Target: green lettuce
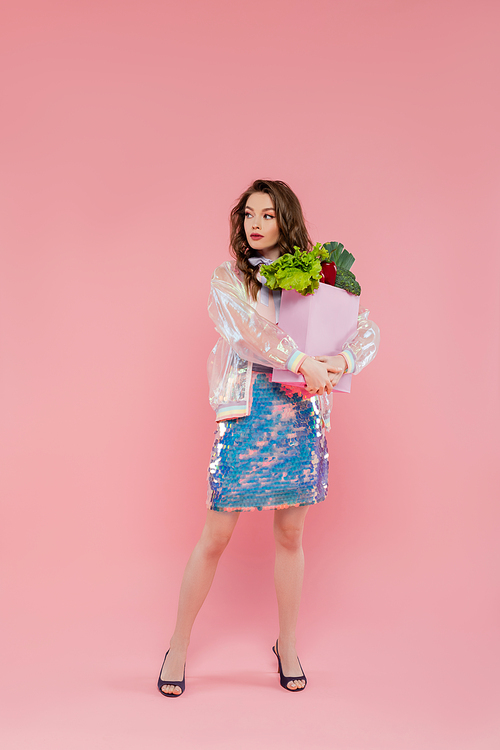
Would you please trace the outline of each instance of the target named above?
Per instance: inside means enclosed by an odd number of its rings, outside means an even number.
[[[268,265],[261,265],[259,269],[260,274],[265,277],[267,287],[271,290],[277,289],[294,290],[305,296],[314,293],[318,289],[322,269],[321,262],[329,259],[329,252],[318,243],[309,251],[301,251],[299,247],[294,246],[295,254],[287,253]]]

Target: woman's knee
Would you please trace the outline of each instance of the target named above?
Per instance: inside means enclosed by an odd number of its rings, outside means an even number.
[[[288,550],[294,551],[300,549],[302,545],[303,525],[291,522],[290,523],[280,524],[276,524],[274,528],[274,532],[276,544]]]
[[[218,522],[217,524],[211,523],[206,525],[203,531],[200,542],[202,543],[205,554],[212,556],[220,556],[227,546],[231,538],[234,527],[233,523]]]

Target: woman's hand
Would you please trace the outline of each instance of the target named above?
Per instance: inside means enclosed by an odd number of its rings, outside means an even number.
[[[309,393],[321,395],[325,392],[329,394],[332,390],[331,377],[325,364],[312,357],[307,356],[298,371],[304,376],[306,383],[306,389]]]
[[[332,356],[328,356],[314,357],[317,361],[325,364],[329,374],[330,383],[332,388],[339,382],[345,370],[346,362],[342,355],[336,355]]]

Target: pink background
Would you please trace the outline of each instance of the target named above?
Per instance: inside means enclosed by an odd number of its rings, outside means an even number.
[[[305,747],[358,750],[495,749],[500,743],[499,700],[498,422],[499,418],[499,6],[496,0],[285,0],[156,2],[152,0],[13,1],[3,4],[1,27],[1,266],[3,514],[1,525],[4,575],[2,745],[10,750],[167,747],[228,749]],[[240,192],[256,177],[286,180],[301,198],[314,241],[340,240],[354,253],[365,304],[382,328],[382,346],[376,362],[353,381],[352,395],[336,397],[331,446],[331,490],[326,503],[309,511],[305,537],[307,568],[298,646],[310,683],[303,694],[294,697],[279,688],[271,649],[277,630],[272,574],[272,513],[242,515],[192,639],[185,696],[167,702],[154,687],[172,628],[180,576],[204,520],[205,480],[214,416],[207,402],[206,359],[216,337],[205,307],[213,267],[227,258],[229,208]]]

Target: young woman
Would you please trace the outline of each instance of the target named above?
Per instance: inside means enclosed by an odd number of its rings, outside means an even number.
[[[278,659],[281,686],[295,693],[304,689],[307,682],[296,653],[295,636],[304,570],[302,539],[304,523],[309,506],[324,500],[327,491],[328,471],[327,429],[330,407],[329,394],[345,372],[357,373],[375,357],[379,338],[378,328],[368,318],[368,310],[360,310],[357,335],[338,356],[310,357],[299,351],[294,341],[278,327],[280,292],[269,293],[258,270],[261,263],[270,263],[296,246],[303,250],[312,248],[299,201],[290,188],[282,181],[256,180],[242,195],[231,212],[231,248],[236,262],[224,262],[213,274],[208,310],[221,337],[209,358],[210,401],[216,412],[217,430],[209,468],[208,508],[205,526],[185,569],[181,587],[176,626],[158,679],[158,688],[165,696],[176,697],[184,692],[186,655],[193,623],[209,591],[221,555],[228,544],[241,511],[273,509],[276,552],[274,575],[279,617],[279,636],[273,649]],[[304,376],[306,390],[270,382],[272,368],[288,369]]]

